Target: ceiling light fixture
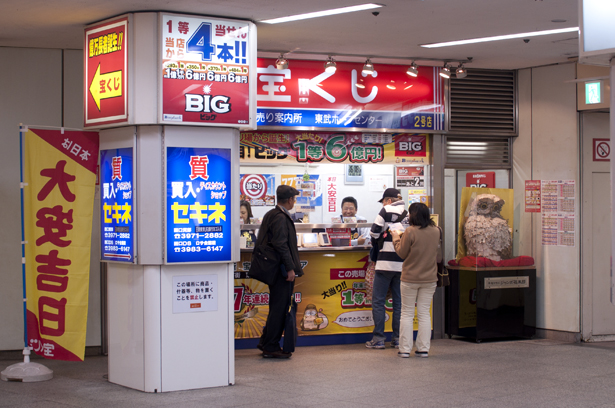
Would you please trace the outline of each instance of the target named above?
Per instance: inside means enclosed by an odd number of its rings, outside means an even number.
[[[366,75],[369,75],[373,74],[374,70],[374,66],[370,59],[368,58],[365,63],[362,69],[362,73]]]
[[[366,10],[383,7],[384,6],[380,4],[369,3],[353,6],[345,7],[302,14],[278,18],[259,21],[262,23],[275,24],[300,20],[346,13]]]
[[[418,67],[415,63],[414,61],[413,61],[406,71],[407,74],[413,77],[417,77],[418,75]]]
[[[459,79],[465,78],[467,75],[467,70],[463,65],[461,62],[456,70],[456,78]]]
[[[463,40],[444,42],[440,43],[424,44],[420,45],[421,47],[430,48],[434,48],[458,45],[472,44],[484,42],[505,40],[519,38],[525,38],[537,36],[557,34],[571,32],[578,32],[580,27],[570,27],[561,29],[547,30],[524,33],[478,38]]]
[[[446,62],[443,67],[443,68],[440,69],[439,74],[442,77],[446,79],[449,79],[451,74],[451,72],[447,65],[446,66]]]
[[[277,69],[280,70],[289,68],[288,67],[288,60],[284,58],[284,54],[282,53],[281,53],[279,58],[277,59],[275,64]]]
[[[336,63],[334,59],[333,59],[330,55],[324,65],[325,71],[325,72],[330,73],[335,73],[336,71]]]

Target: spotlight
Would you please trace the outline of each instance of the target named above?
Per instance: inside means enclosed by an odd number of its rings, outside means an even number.
[[[365,63],[362,70],[362,73],[366,75],[372,74],[374,72],[374,68],[373,64],[369,58],[368,58]]]
[[[335,73],[336,71],[336,63],[332,57],[330,55],[324,65],[325,71],[325,72],[330,73]]]
[[[284,58],[284,54],[282,53],[281,53],[279,58],[276,61],[276,67],[278,70],[287,69],[288,67],[288,60]]]
[[[461,62],[456,70],[456,78],[459,79],[465,78],[467,75],[467,70],[463,65]]]
[[[418,75],[418,68],[414,61],[408,68],[406,72],[409,75],[413,77],[417,77]]]
[[[446,62],[443,67],[443,68],[440,69],[439,74],[442,77],[446,79],[449,79],[451,74],[450,68],[446,65]]]

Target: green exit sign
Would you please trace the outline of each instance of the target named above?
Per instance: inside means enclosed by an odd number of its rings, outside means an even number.
[[[586,104],[597,104],[601,103],[601,82],[599,81],[597,82],[586,82],[585,85]]]

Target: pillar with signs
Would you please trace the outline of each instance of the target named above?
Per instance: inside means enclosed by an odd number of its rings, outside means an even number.
[[[86,128],[100,129],[101,259],[107,263],[109,339],[109,381],[147,392],[161,392],[229,385],[234,383],[233,264],[239,260],[239,131],[256,126],[255,68],[256,64],[256,27],[249,21],[165,13],[132,13],[87,27],[85,31],[84,122]]]

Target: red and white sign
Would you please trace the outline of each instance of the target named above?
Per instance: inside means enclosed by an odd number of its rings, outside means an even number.
[[[593,161],[610,161],[611,152],[610,143],[610,139],[593,139]]]
[[[525,180],[525,212],[541,212],[541,180]]]
[[[250,72],[250,61],[255,59],[256,46],[251,36],[254,25],[247,21],[217,19],[178,15],[162,15],[161,22],[162,106],[161,121],[165,123],[185,123],[218,126],[223,125],[248,126],[255,113],[251,114],[250,97],[250,77],[255,75]]]
[[[326,178],[327,200],[327,207],[329,213],[336,213],[337,209],[337,185],[335,176],[330,176]]]
[[[485,188],[495,188],[495,172],[475,172],[471,173],[466,173],[466,187]]]
[[[395,157],[427,157],[427,137],[424,135],[396,135],[395,140]]]
[[[267,181],[265,177],[261,175],[257,174],[248,174],[241,178],[240,182],[240,186],[241,194],[245,195],[251,199],[260,199],[264,198],[267,192]]]
[[[124,17],[86,28],[85,33],[84,56],[84,127],[100,127],[106,125],[126,122],[128,117],[127,106],[128,97],[127,92],[128,39],[127,34],[128,18]]]

